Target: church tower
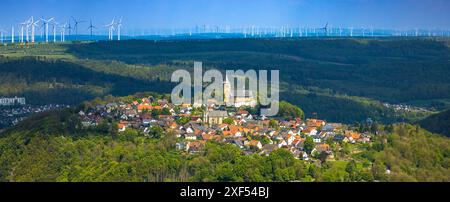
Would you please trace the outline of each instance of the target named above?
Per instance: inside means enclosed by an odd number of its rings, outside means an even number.
[[[223,86],[224,92],[224,102],[225,106],[229,101],[230,103],[231,95],[231,83],[229,81],[227,76],[225,76],[226,78],[225,82],[223,84],[225,85]]]

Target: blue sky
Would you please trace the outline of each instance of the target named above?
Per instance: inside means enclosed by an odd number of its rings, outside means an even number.
[[[71,15],[84,20],[92,18],[95,24],[106,24],[115,16],[124,16],[124,28],[172,28],[191,27],[204,25],[257,26],[323,26],[327,21],[334,26],[371,26],[381,28],[395,28],[402,29],[419,27],[424,28],[450,28],[450,1],[446,0],[1,0],[0,26],[7,27],[21,22],[32,15],[36,17],[56,17],[58,21],[68,21]]]

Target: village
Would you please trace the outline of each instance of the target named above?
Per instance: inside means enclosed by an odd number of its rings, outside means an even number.
[[[166,99],[157,99],[150,96],[134,100],[128,103],[123,101],[98,104],[78,113],[82,121],[83,127],[87,128],[97,126],[105,119],[111,119],[116,121],[119,135],[127,130],[138,130],[140,135],[148,136],[152,128],[158,127],[162,129],[164,134],[175,134],[177,140],[176,149],[189,154],[194,154],[202,151],[208,141],[214,141],[237,146],[246,154],[254,154],[267,155],[280,148],[284,148],[292,152],[295,158],[305,160],[311,160],[322,154],[326,154],[326,158],[332,160],[335,156],[330,144],[337,143],[346,143],[350,144],[367,143],[371,141],[371,133],[360,133],[345,124],[335,123],[328,123],[324,120],[314,119],[303,120],[299,118],[288,120],[277,117],[262,117],[251,113],[243,107],[205,106],[197,107],[187,104],[175,106]]]
[[[69,105],[59,104],[36,105],[30,105],[23,104],[19,105],[15,105],[1,106],[0,104],[0,132],[9,127],[14,126],[32,116],[32,115],[44,112],[49,111],[60,109],[69,108],[70,106]]]

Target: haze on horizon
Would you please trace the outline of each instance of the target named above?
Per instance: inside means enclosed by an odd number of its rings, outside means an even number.
[[[332,26],[361,26],[381,28],[402,29],[422,28],[427,29],[450,29],[450,1],[444,0],[244,0],[114,0],[38,0],[2,0],[3,9],[0,13],[0,27],[7,29],[13,25],[17,26],[31,16],[48,18],[55,17],[58,22],[68,22],[72,16],[85,21],[92,19],[95,25],[101,28],[115,17],[124,16],[124,29],[191,28],[197,26],[209,25],[214,26],[262,26],[322,27],[327,21]],[[80,29],[80,32],[87,32],[87,29]],[[86,21],[83,26],[88,26]]]

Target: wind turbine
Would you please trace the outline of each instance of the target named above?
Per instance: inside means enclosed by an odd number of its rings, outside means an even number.
[[[6,31],[2,29],[0,29],[0,43],[3,44],[4,44],[4,33],[6,33]]]
[[[325,33],[328,37],[328,21],[325,26],[321,28],[318,29],[320,30],[324,30]]]
[[[65,30],[67,27],[67,23],[63,24],[65,25],[60,26],[61,34],[61,42],[65,42]]]
[[[20,24],[21,25],[21,29],[20,36],[21,34],[20,39],[20,43],[23,43],[24,41],[24,27],[26,26],[28,30],[28,22],[26,21]]]
[[[45,29],[45,42],[48,43],[48,35],[49,35],[48,31],[48,27],[49,23],[53,22],[54,20],[54,18],[50,18],[46,20],[46,19],[41,18],[41,20],[43,23],[43,25]]]
[[[31,26],[32,22],[32,18],[33,20],[32,16],[28,21],[27,19],[26,26],[26,42],[30,42],[29,39],[29,27]]]
[[[93,34],[93,29],[97,29],[95,28],[97,27],[93,26],[92,22],[92,18],[90,21],[90,26],[88,28],[90,31],[90,35],[92,38]]]
[[[76,39],[78,39],[78,25],[84,22],[84,21],[81,20],[79,21],[72,16],[72,18],[75,23],[75,25],[74,26]]]
[[[117,38],[119,42],[121,39],[121,31],[122,21],[123,17],[122,16],[117,24],[118,36]]]
[[[14,44],[14,39],[15,41],[14,35],[15,33],[14,26],[12,26],[11,35],[11,43]]]
[[[54,20],[52,24],[53,28],[53,42],[56,43],[56,27],[60,24],[55,21]]]
[[[74,28],[71,26],[70,19],[69,21],[67,29],[69,30],[69,37],[71,34],[71,30]]]
[[[39,25],[38,24],[40,20],[34,21],[34,17],[32,15],[30,23],[31,27],[31,40],[33,44],[35,41],[35,27]],[[28,30],[27,32],[27,37],[28,35]]]
[[[108,27],[109,32],[108,36],[108,40],[112,40],[113,39],[113,35],[115,20],[115,18],[113,18],[112,22],[109,24],[105,25],[105,27]]]

